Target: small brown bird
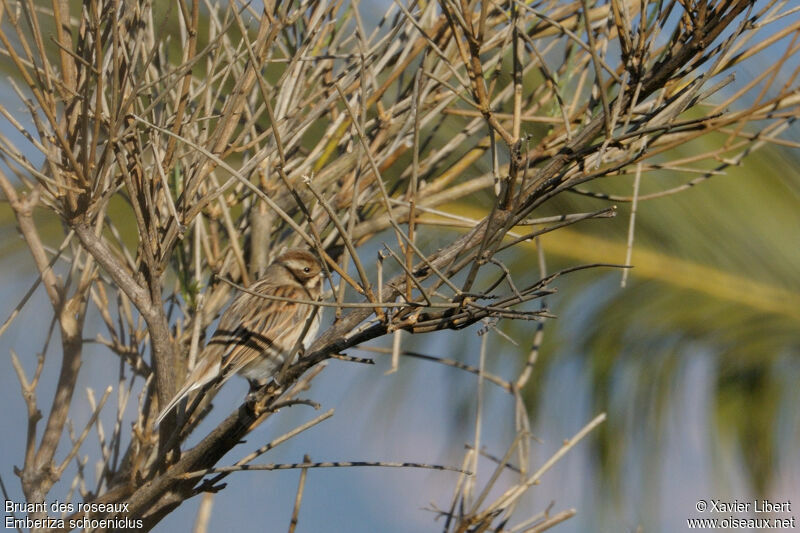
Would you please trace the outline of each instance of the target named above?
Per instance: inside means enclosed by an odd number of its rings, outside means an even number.
[[[250,380],[265,383],[280,369],[289,353],[300,340],[308,321],[313,316],[303,339],[304,348],[308,347],[318,333],[320,313],[314,305],[261,298],[242,291],[222,315],[217,330],[205,348],[182,388],[162,410],[156,420],[156,426],[184,398],[192,391],[200,388],[217,379],[222,383],[236,372]],[[251,291],[261,294],[301,300],[318,300],[322,289],[321,265],[310,252],[299,249],[290,249],[275,260],[266,270],[264,276],[250,287]]]

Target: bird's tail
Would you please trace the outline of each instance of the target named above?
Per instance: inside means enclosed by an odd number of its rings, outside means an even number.
[[[161,422],[172,409],[192,391],[196,387],[192,387],[193,383],[190,382],[186,384],[160,412],[157,418],[156,418],[154,427],[158,427]]]
[[[154,427],[158,427],[160,423],[171,410],[192,391],[203,387],[216,378],[219,371],[219,362],[211,360],[214,358],[202,358],[187,378],[186,382],[173,398],[160,412],[156,419]]]

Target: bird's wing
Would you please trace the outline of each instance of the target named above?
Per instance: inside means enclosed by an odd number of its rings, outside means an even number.
[[[210,343],[224,343],[225,348],[222,354],[222,373],[226,376],[236,373],[256,358],[263,356],[277,357],[281,360],[294,345],[302,332],[307,318],[313,307],[307,304],[270,300],[251,296],[237,300],[221,320],[220,325]],[[292,299],[308,299],[308,293],[300,286],[283,285],[258,288],[259,292]]]

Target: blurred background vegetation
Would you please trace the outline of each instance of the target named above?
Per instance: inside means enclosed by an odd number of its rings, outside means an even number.
[[[579,272],[558,281],[559,292],[547,298],[548,309],[558,317],[545,323],[543,346],[525,396],[537,428],[548,427],[546,418],[574,410],[569,417],[586,420],[587,413],[608,412],[608,420],[591,438],[590,459],[582,463],[581,478],[597,498],[575,503],[585,521],[568,521],[563,530],[580,530],[595,517],[623,531],[645,523],[645,530],[670,531],[670,518],[651,516],[628,522],[620,519],[632,505],[653,504],[668,512],[676,487],[666,463],[702,464],[713,475],[702,483],[710,498],[730,491],[738,498],[800,499],[800,459],[795,448],[800,439],[800,275],[800,167],[791,141],[800,142],[796,124],[788,132],[789,146],[766,146],[720,174],[680,193],[638,203],[632,263],[624,289],[621,270]],[[585,221],[541,238],[549,271],[583,262],[624,263],[632,204],[576,194],[561,195],[536,212],[538,216],[591,211],[615,204],[616,218]],[[499,328],[518,344],[492,335],[493,350],[504,355],[488,369],[500,374],[526,361],[532,337],[531,323],[507,321]],[[13,215],[6,202],[0,202],[0,251],[5,269],[27,262],[26,250],[15,229]],[[478,219],[496,199],[489,190],[440,207],[444,211]],[[672,170],[649,174],[640,187],[643,195],[686,183],[687,177]],[[586,189],[608,195],[631,196],[634,176],[627,175],[590,183]],[[474,334],[454,335],[446,355],[474,365]],[[513,274],[538,269],[534,244],[506,256]],[[770,61],[781,43],[736,67],[738,78],[730,93],[753,76],[759,61]],[[566,380],[584,399],[561,408],[548,407],[554,389]],[[671,160],[710,150],[713,139],[703,139],[674,149],[664,157]],[[42,234],[54,245],[63,235],[59,221],[39,212]],[[456,440],[471,432],[471,417],[456,418],[451,429]],[[423,353],[435,352],[436,336],[425,336],[409,345]],[[361,2],[367,22],[373,24],[386,5]],[[492,170],[488,154],[475,162],[475,175]],[[0,96],[6,103],[14,98],[6,81],[1,81]],[[695,437],[681,428],[696,427],[698,418],[705,432]],[[694,514],[693,506],[670,509],[682,517]],[[398,394],[399,385],[374,394]],[[414,372],[404,374],[398,382],[419,378]],[[467,413],[473,398],[460,398]],[[531,144],[536,142],[538,128],[530,128]],[[392,402],[375,402],[376,409],[386,409]],[[375,417],[391,418],[393,414],[383,411]],[[12,308],[4,304],[2,314],[7,315]],[[440,230],[444,243],[449,230]]]

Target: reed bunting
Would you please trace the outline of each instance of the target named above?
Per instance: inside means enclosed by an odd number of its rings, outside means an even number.
[[[205,348],[183,386],[158,415],[156,426],[188,394],[216,380],[221,384],[236,372],[253,382],[264,384],[279,371],[290,352],[295,349],[305,331],[302,344],[306,349],[318,333],[320,313],[315,305],[265,299],[242,291],[221,316],[217,330]],[[318,300],[322,289],[321,267],[315,257],[306,250],[290,249],[275,260],[266,270],[264,276],[251,286],[250,290],[256,293],[300,300]]]

